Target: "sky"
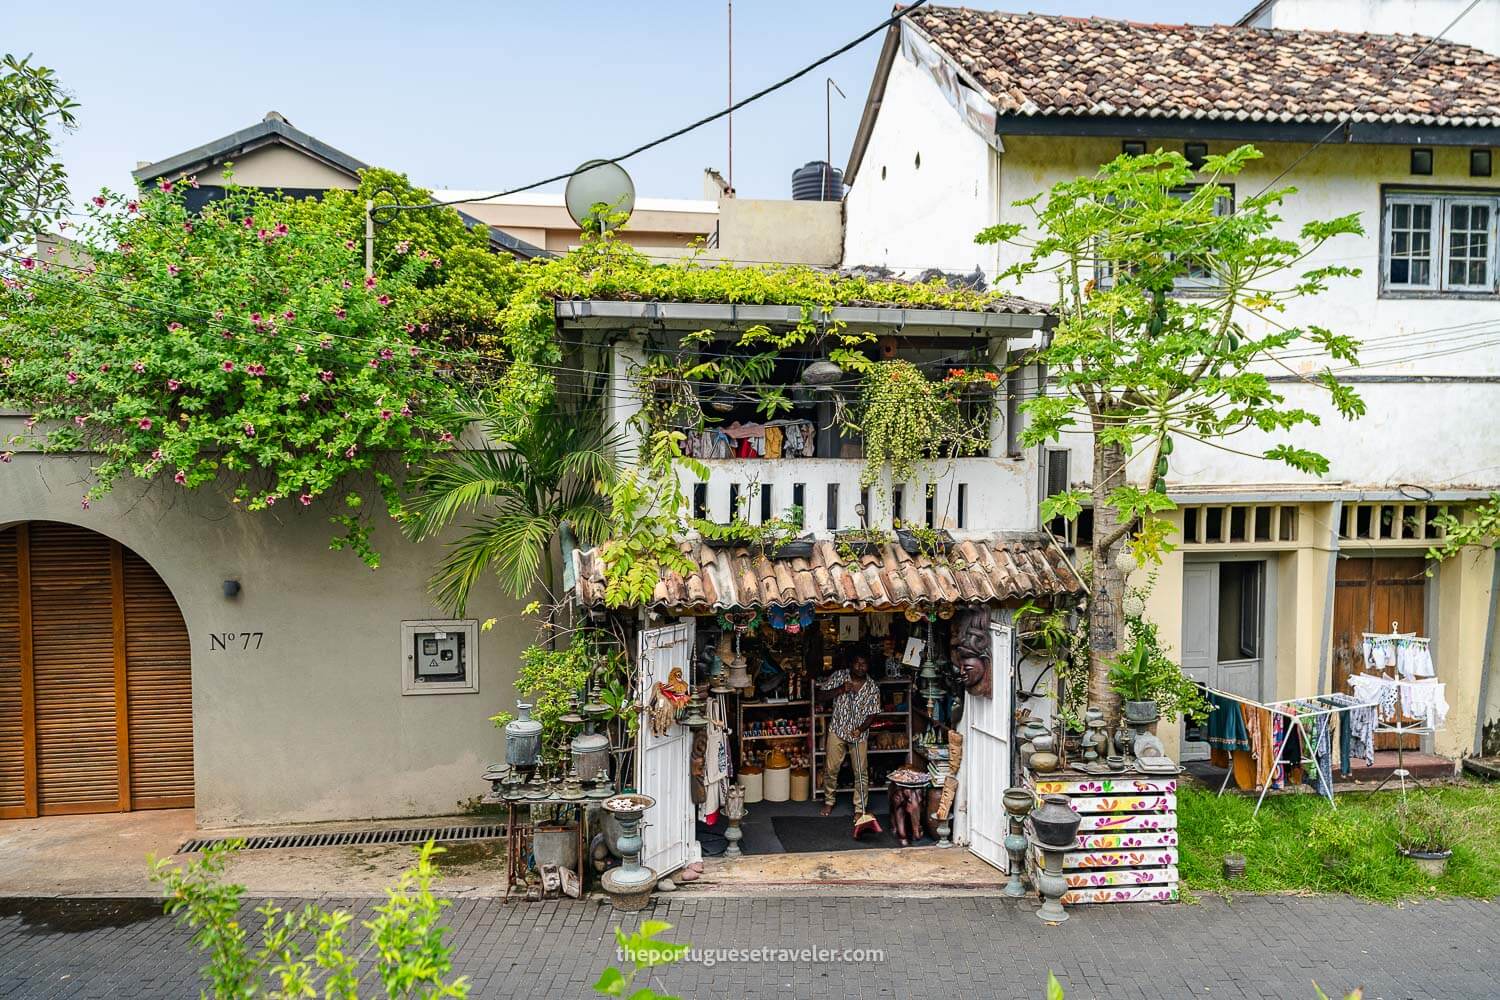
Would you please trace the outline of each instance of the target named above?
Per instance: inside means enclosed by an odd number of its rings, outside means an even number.
[[[138,161],[154,162],[251,125],[274,108],[297,127],[364,162],[405,172],[415,183],[437,189],[502,190],[563,172],[592,157],[607,158],[727,106],[725,0],[523,2],[289,0],[148,7],[105,0],[23,4],[9,0],[0,35],[0,52],[29,53],[56,71],[80,105],[77,130],[60,143],[75,198],[79,203],[103,185],[124,190]],[[832,96],[832,161],[845,163],[881,43],[878,34],[826,66],[734,115],[734,184],[741,197],[789,197],[792,170],[825,154],[825,79],[831,76],[848,97]],[[741,98],[860,35],[890,14],[891,0],[741,0],[734,4],[734,92]],[[728,169],[727,131],[722,120],[626,162],[640,196],[702,198],[702,168]],[[1168,22],[1230,23],[1252,6],[1252,0],[1031,1],[1007,9]]]

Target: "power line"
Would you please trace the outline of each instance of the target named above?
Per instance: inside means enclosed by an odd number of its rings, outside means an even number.
[[[849,42],[776,82],[736,102],[721,110],[638,146],[618,156],[602,161],[603,164],[617,164],[725,117],[792,83],[902,20],[926,4],[929,0],[915,0],[911,4],[896,11],[889,17]],[[528,191],[552,183],[570,178],[581,171],[576,169],[490,195],[421,205],[401,206],[382,206],[380,210],[401,211],[420,210],[494,199]],[[602,164],[594,163],[591,168]]]

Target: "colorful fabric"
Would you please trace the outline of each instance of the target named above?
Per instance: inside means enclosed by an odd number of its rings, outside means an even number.
[[[829,732],[844,741],[854,741],[861,736],[857,731],[866,720],[880,711],[880,699],[879,686],[873,679],[866,677],[863,686],[853,693],[842,692],[834,699],[832,715],[829,724]],[[820,690],[831,690],[839,687],[852,678],[847,668],[834,671],[826,678],[816,683]]]
[[[1215,693],[1209,693],[1207,699],[1211,707],[1207,723],[1207,741],[1212,749],[1230,752],[1237,750],[1250,750],[1251,746],[1240,709],[1239,703]]]

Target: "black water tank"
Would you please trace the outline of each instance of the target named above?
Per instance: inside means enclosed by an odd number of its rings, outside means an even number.
[[[824,161],[812,161],[793,171],[792,179],[792,200],[808,200],[837,201],[842,199],[844,191],[842,180],[842,171]]]

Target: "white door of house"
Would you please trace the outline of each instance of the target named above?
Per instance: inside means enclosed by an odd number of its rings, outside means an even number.
[[[968,847],[977,857],[1002,870],[1008,868],[1008,856],[1003,844],[1007,823],[1002,801],[1003,791],[1010,783],[1011,694],[1014,682],[1012,668],[1012,625],[999,621],[991,621],[992,696],[987,698],[967,694],[964,718],[967,730],[960,769],[960,780],[967,788]]]
[[[702,857],[695,835],[695,812],[690,793],[690,758],[693,734],[685,727],[675,724],[661,737],[652,733],[648,718],[641,718],[636,784],[639,791],[655,799],[655,805],[646,812],[643,822],[641,864],[654,870],[659,879]],[[674,667],[680,668],[683,678],[691,681],[695,622],[690,618],[673,625],[645,630],[640,634],[638,663],[639,697],[642,706],[649,704],[654,684],[666,681]]]
[[[1274,626],[1274,608],[1268,598],[1274,585],[1274,565],[1268,560],[1230,559],[1185,563],[1183,581],[1183,634],[1181,664],[1185,675],[1210,687],[1253,700],[1261,700],[1265,693],[1270,629]],[[1207,723],[1184,723],[1181,751],[1182,761],[1208,759]]]

